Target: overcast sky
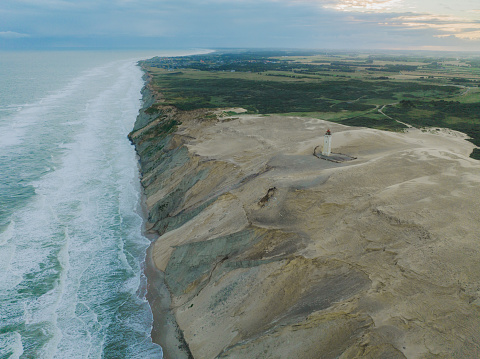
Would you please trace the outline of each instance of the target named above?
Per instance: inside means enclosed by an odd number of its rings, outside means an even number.
[[[480,0],[0,0],[0,49],[57,48],[170,48],[269,47],[345,49],[409,49],[432,50],[471,50],[480,51]]]

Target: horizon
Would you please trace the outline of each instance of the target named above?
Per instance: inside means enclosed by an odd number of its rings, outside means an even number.
[[[345,55],[350,54],[351,56],[360,55],[385,55],[431,57],[445,57],[449,56],[462,57],[475,57],[480,56],[480,50],[434,50],[388,49],[358,49],[352,48],[338,49],[316,48],[308,48],[254,47],[250,48],[244,47],[239,48],[235,47],[226,48],[222,47],[217,48],[213,47],[209,48],[191,47],[165,47],[120,48],[94,47],[67,47],[57,48],[53,47],[51,48],[0,48],[0,53],[32,53],[55,52],[62,53],[73,52],[111,52],[138,53],[140,52],[151,53],[151,56],[167,56],[161,54],[155,55],[156,50],[163,53],[183,51],[188,51],[188,54],[172,55],[166,57],[177,57],[202,55],[214,53],[245,52],[272,52],[279,51],[292,52],[292,56],[298,56],[294,52],[310,51],[319,53],[324,52],[328,55]]]
[[[93,50],[97,49],[114,50],[134,50],[202,48],[222,49],[229,48],[325,49],[335,51],[349,50],[354,51],[413,51],[480,52],[480,4],[475,5],[473,0],[457,0],[453,7],[443,0],[424,0],[420,5],[413,0],[206,0],[195,2],[191,0],[148,0],[82,1],[62,0],[5,0],[0,6],[0,50]]]

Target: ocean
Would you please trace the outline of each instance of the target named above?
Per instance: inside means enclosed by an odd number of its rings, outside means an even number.
[[[0,358],[69,358],[162,358],[162,349],[151,341],[152,312],[145,298],[146,282],[143,272],[145,253],[150,242],[142,234],[141,191],[136,154],[127,137],[133,126],[141,104],[142,72],[136,64],[137,60],[154,56],[181,55],[189,51],[138,52],[76,51],[46,52],[0,52]]]

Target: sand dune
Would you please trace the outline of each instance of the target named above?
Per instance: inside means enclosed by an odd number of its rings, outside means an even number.
[[[172,298],[171,308],[194,358],[478,358],[480,351],[480,282],[479,207],[480,164],[468,156],[474,147],[463,134],[448,130],[409,130],[403,134],[348,127],[315,119],[295,117],[241,115],[216,121],[201,121],[198,113],[182,118],[182,124],[170,141],[176,151],[185,150],[181,161],[169,150],[170,165],[143,175],[157,178],[144,183],[151,213],[176,202],[166,215],[150,217],[151,227],[163,233],[153,247],[153,261],[163,273]],[[333,131],[332,151],[356,157],[353,161],[334,163],[313,157],[314,148],[321,144],[327,127]],[[162,200],[166,195],[183,190],[181,199]],[[141,139],[141,131],[133,135]]]

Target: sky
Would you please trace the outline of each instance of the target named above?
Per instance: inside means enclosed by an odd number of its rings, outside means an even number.
[[[0,0],[0,49],[62,49],[89,48],[112,49],[239,48],[296,48],[365,50],[370,49],[415,50],[480,51],[480,0]]]

